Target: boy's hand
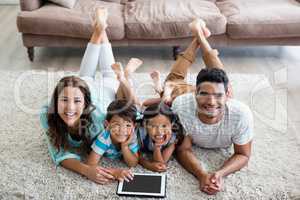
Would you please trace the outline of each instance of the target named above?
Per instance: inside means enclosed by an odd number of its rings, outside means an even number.
[[[96,166],[89,166],[86,176],[89,179],[99,184],[106,184],[116,179],[114,177],[113,174],[112,176],[110,170],[106,169],[102,167]]]
[[[165,163],[157,162],[152,162],[151,165],[151,170],[157,172],[165,172],[167,169],[167,167]]]
[[[121,142],[121,146],[126,147],[127,145],[128,147],[131,142],[133,138],[134,132],[132,131],[127,139],[127,140],[122,143]]]
[[[122,169],[113,169],[112,172],[113,175],[117,180],[122,181],[124,180],[128,182],[132,180],[133,180],[133,176],[134,176],[132,172],[130,171],[132,170]]]

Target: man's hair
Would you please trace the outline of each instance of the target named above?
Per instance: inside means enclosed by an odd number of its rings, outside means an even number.
[[[109,121],[116,115],[127,121],[134,122],[136,121],[137,113],[137,109],[135,105],[133,104],[129,104],[128,101],[124,100],[116,100],[112,102],[111,102],[108,107],[107,110],[106,120]]]
[[[197,89],[199,87],[201,83],[205,82],[222,83],[224,84],[225,91],[227,92],[228,88],[228,83],[229,81],[227,76],[224,70],[217,68],[206,68],[204,69],[203,69],[198,73],[196,81],[196,85]]]

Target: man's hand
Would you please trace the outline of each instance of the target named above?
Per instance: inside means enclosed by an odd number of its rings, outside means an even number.
[[[216,179],[221,180],[217,173],[211,174],[207,173],[203,175],[202,175],[200,179],[199,178],[200,190],[210,195],[213,195],[220,191],[221,191],[221,187],[218,186],[221,186],[220,182],[216,181],[218,180]]]
[[[88,170],[86,174],[86,177],[91,180],[99,184],[106,184],[116,179],[112,176],[111,171],[108,169],[102,167],[96,166],[89,166]]]
[[[219,189],[220,190],[222,190],[223,186],[223,177],[218,171],[214,173],[213,173],[211,178],[211,182],[216,185]]]

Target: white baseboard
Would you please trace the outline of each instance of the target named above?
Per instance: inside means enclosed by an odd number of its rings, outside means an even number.
[[[19,0],[0,0],[0,5],[3,4],[19,4]]]

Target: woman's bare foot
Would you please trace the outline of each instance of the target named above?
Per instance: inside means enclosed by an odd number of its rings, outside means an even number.
[[[126,79],[129,79],[133,72],[134,73],[137,69],[137,68],[141,66],[143,62],[143,61],[137,58],[131,58],[125,68],[124,73]]]
[[[111,67],[112,69],[116,75],[118,80],[121,81],[125,79],[123,68],[121,63],[119,62],[112,64]]]
[[[196,19],[192,21],[189,25],[190,28],[195,36],[202,38],[206,38],[210,36],[211,34],[210,30],[206,27],[206,23],[201,19]]]
[[[150,75],[152,79],[154,84],[154,88],[157,93],[160,94],[161,94],[162,90],[163,91],[161,83],[160,72],[156,70],[155,70],[151,72]]]
[[[100,32],[104,31],[107,27],[107,23],[108,13],[107,9],[103,7],[100,7],[96,9],[95,14],[95,28]]]

